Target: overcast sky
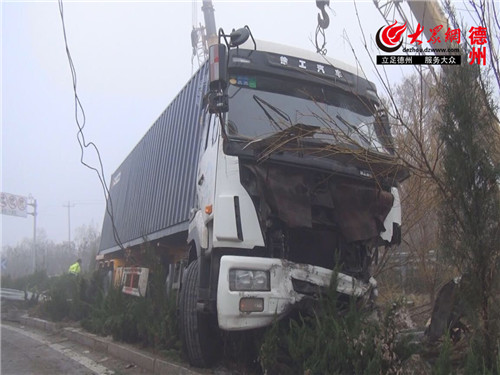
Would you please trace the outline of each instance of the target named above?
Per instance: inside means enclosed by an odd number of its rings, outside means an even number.
[[[72,238],[76,227],[92,223],[100,230],[104,213],[105,201],[99,181],[95,173],[80,164],[80,150],[77,142],[71,77],[65,50],[58,4],[54,1],[36,2],[2,1],[2,131],[1,191],[21,195],[32,195],[38,202],[38,228],[44,230],[48,238],[57,242],[68,240],[68,209],[63,205],[71,204]],[[107,180],[192,74],[190,34],[193,16],[191,1],[175,2],[123,2],[64,1],[64,10],[68,40],[78,79],[78,92],[86,113],[85,139],[96,143],[101,153]],[[312,50],[318,11],[314,2],[224,2],[214,1],[216,24],[228,31],[248,24],[256,39],[267,40]],[[367,76],[375,80],[372,66],[361,47],[361,36],[353,2],[332,1],[329,13],[332,21],[326,32],[328,55],[355,65],[351,49],[345,39],[346,34],[360,53]],[[34,219],[0,215],[3,245],[14,245],[26,237],[32,238]],[[370,0],[357,3],[362,25],[367,35],[369,47],[376,54],[373,37],[384,21]],[[399,68],[391,67],[390,75],[398,79],[402,76]],[[89,150],[85,160],[95,165],[95,156]],[[199,22],[203,21],[200,1],[197,5]]]

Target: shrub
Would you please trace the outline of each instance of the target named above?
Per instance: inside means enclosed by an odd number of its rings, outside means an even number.
[[[46,300],[39,307],[38,312],[41,316],[52,321],[60,321],[66,319],[77,321],[85,317],[89,310],[89,305],[85,298],[85,294],[87,283],[85,279],[72,275],[68,274],[51,278],[49,288],[45,293]]]
[[[264,372],[271,374],[383,374],[397,373],[402,361],[411,355],[415,350],[409,347],[407,341],[396,341],[394,314],[399,305],[394,305],[388,312],[381,323],[370,317],[369,311],[364,311],[354,299],[342,306],[335,289],[337,285],[332,285],[326,295],[321,298],[318,304],[309,315],[299,314],[297,318],[274,323],[265,336],[261,347],[259,359]]]
[[[145,297],[137,297],[123,294],[119,288],[111,288],[105,297],[101,292],[90,308],[89,315],[81,322],[84,328],[94,333],[102,335],[112,335],[113,339],[133,343],[140,343],[146,346],[150,346],[157,350],[173,349],[177,351],[181,348],[177,330],[176,301],[176,294],[166,295],[165,280],[166,276],[162,266],[157,262],[150,262],[154,265],[150,269],[147,293]]]

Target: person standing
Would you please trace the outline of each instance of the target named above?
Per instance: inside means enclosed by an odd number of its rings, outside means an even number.
[[[69,267],[68,272],[71,274],[75,275],[79,275],[81,271],[81,265],[82,261],[80,257],[76,262]]]

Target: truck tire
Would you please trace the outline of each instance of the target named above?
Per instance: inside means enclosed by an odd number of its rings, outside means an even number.
[[[216,352],[219,346],[214,342],[219,335],[215,332],[211,332],[210,321],[210,316],[205,313],[198,312],[197,308],[199,275],[199,261],[195,260],[187,266],[184,284],[181,288],[180,293],[179,305],[181,337],[184,348],[188,356],[191,365],[197,367],[209,367],[217,358]]]

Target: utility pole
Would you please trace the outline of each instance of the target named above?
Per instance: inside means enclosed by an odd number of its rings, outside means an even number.
[[[62,206],[67,208],[68,230],[68,245],[71,250],[71,216],[70,211],[71,213],[71,207],[72,207],[76,206],[74,204],[72,205],[71,206],[70,201],[68,201],[67,204],[66,204]]]
[[[37,269],[37,251],[36,232],[36,228],[37,208],[37,200],[34,198],[30,196],[31,201],[32,202],[27,204],[33,207],[33,212],[28,214],[33,216],[34,221],[33,230],[33,260],[33,272],[35,273]],[[45,259],[44,262],[45,264]]]

